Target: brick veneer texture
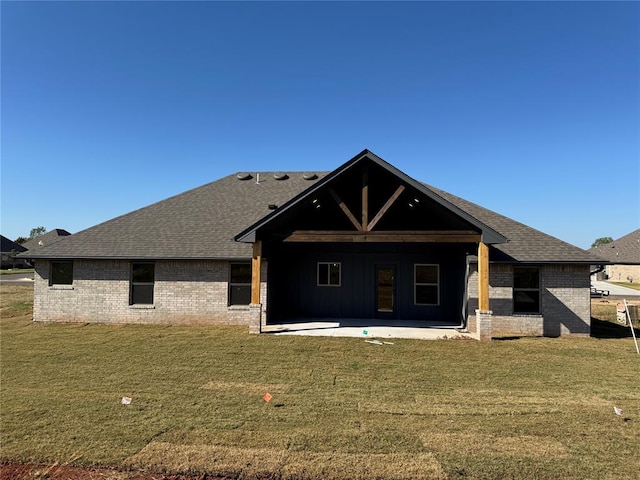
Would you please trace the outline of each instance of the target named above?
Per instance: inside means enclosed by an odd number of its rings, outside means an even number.
[[[252,330],[257,331],[256,314],[260,316],[260,322],[264,327],[267,311],[267,261],[262,262],[260,310],[246,306],[227,306],[229,261],[155,261],[154,305],[129,305],[130,271],[131,261],[121,260],[87,261],[77,259],[74,263],[74,280],[71,286],[49,286],[49,261],[36,261],[34,309],[34,321],[117,323],[204,324],[228,324],[253,325]],[[557,336],[571,334],[589,335],[590,329],[589,265],[540,265],[541,301],[541,315],[525,315],[513,314],[513,265],[490,264],[490,307],[492,311],[491,327],[493,336],[518,335],[538,335]],[[469,300],[467,310],[469,317],[468,325],[470,330],[475,329],[475,312],[477,308],[477,266],[471,265],[468,287]]]
[[[493,313],[491,325],[493,336],[536,336],[589,335],[591,315],[589,265],[540,265],[541,313],[535,315],[513,314],[513,265],[501,264],[490,264],[490,308]],[[469,301],[467,311],[469,315],[468,328],[473,331],[477,329],[474,316],[477,308],[478,285],[477,266],[471,265],[468,286]]]
[[[228,306],[228,289],[229,261],[155,261],[154,305],[129,305],[129,298],[131,261],[117,260],[92,261],[76,260],[74,264],[73,285],[49,286],[49,261],[36,261],[34,308],[34,321],[117,323],[203,324],[235,324],[248,325],[255,314],[248,306]],[[266,313],[266,276],[267,264],[263,261],[261,289],[261,315]]]

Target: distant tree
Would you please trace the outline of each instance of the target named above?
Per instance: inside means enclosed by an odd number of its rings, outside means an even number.
[[[29,239],[33,239],[43,235],[47,233],[47,229],[43,226],[32,228],[30,234]]]
[[[610,237],[599,237],[601,238],[597,238],[592,244],[591,247],[597,247],[601,245],[607,244],[613,242],[613,239]]]
[[[16,242],[14,243],[21,244],[25,243],[28,239],[28,238],[21,236],[14,241]]]

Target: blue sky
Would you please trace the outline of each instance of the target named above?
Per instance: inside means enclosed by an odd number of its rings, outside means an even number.
[[[237,171],[333,170],[366,147],[415,178],[479,204],[583,248],[601,236],[621,237],[640,226],[640,2],[625,2],[19,2],[1,2],[1,233],[11,239],[28,235],[32,227],[63,228],[73,233]]]

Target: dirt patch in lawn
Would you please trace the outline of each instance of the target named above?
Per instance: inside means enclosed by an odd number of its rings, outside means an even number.
[[[23,480],[143,480],[234,480],[229,477],[214,476],[206,474],[168,474],[134,471],[124,471],[115,469],[83,467],[67,465],[38,465],[19,463],[0,464],[0,479]]]

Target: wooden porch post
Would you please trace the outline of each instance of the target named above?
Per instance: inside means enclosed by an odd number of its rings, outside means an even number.
[[[482,242],[479,242],[478,247],[478,309],[481,311],[486,312],[490,310],[489,299],[489,249],[488,245]]]
[[[253,243],[252,268],[251,297],[251,304],[260,304],[261,263],[262,251],[262,242],[258,240]]]

